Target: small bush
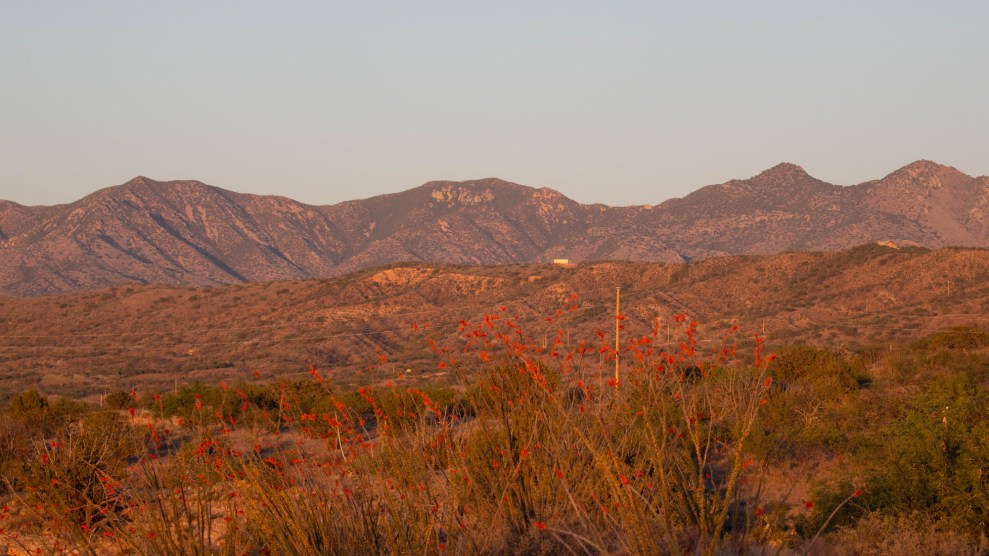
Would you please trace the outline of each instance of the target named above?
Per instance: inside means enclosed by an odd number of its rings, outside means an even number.
[[[795,346],[782,349],[768,370],[774,377],[773,389],[760,419],[760,425],[752,440],[751,448],[762,455],[774,454],[778,458],[806,458],[818,453],[832,454],[847,447],[850,432],[858,430],[864,409],[859,390],[868,386],[871,380],[861,359],[829,350],[807,346]]]
[[[924,350],[936,350],[940,349],[957,350],[971,350],[989,347],[989,331],[973,327],[961,326],[939,332],[915,343],[914,348]]]
[[[113,410],[122,410],[135,406],[135,399],[128,392],[120,391],[115,391],[107,394],[103,399],[103,406],[108,409]]]
[[[138,444],[132,428],[117,412],[101,411],[85,415],[79,422],[61,429],[38,448],[38,455],[30,470],[31,495],[38,500],[37,507],[47,523],[91,531],[120,509],[116,504],[115,490],[124,478],[128,459],[137,453]]]
[[[825,556],[859,555],[944,556],[974,556],[989,553],[989,544],[985,536],[973,536],[957,531],[943,530],[922,513],[894,516],[875,512],[866,515],[852,526],[841,527],[817,545],[814,554]]]

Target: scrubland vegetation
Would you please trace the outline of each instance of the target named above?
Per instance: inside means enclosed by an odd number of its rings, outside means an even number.
[[[5,500],[0,518],[0,546],[31,553],[224,554],[502,553],[507,554],[978,554],[989,548],[989,333],[975,328],[953,328],[908,344],[842,349],[792,345],[767,354],[761,339],[734,329],[700,341],[694,323],[678,316],[674,333],[623,334],[618,354],[611,333],[575,341],[564,330],[533,340],[506,311],[497,310],[475,323],[460,322],[461,345],[444,345],[428,339],[437,365],[459,377],[455,386],[412,387],[397,376],[354,391],[338,388],[316,367],[305,380],[265,380],[249,375],[240,383],[188,386],[167,392],[116,392],[98,409],[28,391],[11,399],[0,417],[0,462]]]

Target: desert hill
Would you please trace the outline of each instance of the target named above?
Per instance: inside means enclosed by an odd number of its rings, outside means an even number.
[[[599,262],[567,268],[550,265],[466,266],[407,264],[367,269],[337,278],[181,288],[153,285],[126,285],[96,291],[35,298],[0,298],[0,383],[7,394],[33,385],[47,392],[78,396],[134,386],[168,386],[174,382],[251,379],[253,369],[266,376],[299,373],[313,363],[338,380],[358,384],[395,376],[410,368],[412,379],[443,380],[427,341],[456,346],[460,321],[477,322],[491,311],[512,315],[539,342],[563,329],[574,342],[613,330],[615,287],[620,287],[629,336],[649,330],[657,317],[667,326],[678,312],[700,321],[703,338],[717,339],[733,324],[740,325],[743,342],[758,330],[773,347],[798,342],[840,346],[880,345],[914,337],[952,325],[989,325],[989,251],[977,249],[890,248],[873,244],[842,251],[710,258],[685,264]],[[370,370],[380,354],[388,359],[384,366]]]

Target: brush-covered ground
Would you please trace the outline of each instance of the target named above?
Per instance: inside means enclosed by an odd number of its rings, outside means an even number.
[[[887,346],[956,325],[989,325],[989,250],[896,248],[872,244],[843,251],[712,258],[686,264],[595,262],[568,268],[537,264],[488,267],[409,264],[367,270],[334,279],[243,284],[210,288],[179,288],[151,285],[128,285],[96,291],[37,298],[0,298],[0,404],[16,393],[32,388],[51,394],[97,402],[100,395],[112,390],[174,390],[176,383],[234,381],[258,368],[267,377],[284,377],[317,365],[338,385],[353,388],[377,382],[383,373],[410,370],[420,385],[450,383],[455,377],[436,366],[421,335],[426,328],[437,340],[451,345],[459,339],[458,320],[477,321],[492,307],[505,306],[539,341],[562,326],[574,340],[591,336],[614,314],[615,288],[620,285],[626,325],[647,329],[656,317],[663,319],[662,337],[669,337],[673,315],[683,313],[699,321],[704,339],[715,338],[732,324],[763,335],[771,350],[798,342],[843,349],[866,344]],[[574,293],[580,296],[580,307],[550,327],[545,321]],[[389,364],[372,375],[365,362],[386,354]]]
[[[419,331],[435,368],[447,374],[445,381],[427,387],[392,367],[385,352],[369,357],[365,375],[376,379],[359,388],[341,385],[316,366],[302,379],[247,372],[237,380],[156,390],[114,391],[103,398],[103,408],[27,390],[10,397],[0,418],[0,467],[4,481],[0,546],[16,553],[148,554],[983,554],[989,543],[989,331],[961,326],[882,347],[779,345],[770,354],[753,330],[698,325],[681,315],[644,325],[625,314],[601,316],[593,332],[580,336],[565,326],[568,314],[580,312],[582,299],[572,294],[531,329],[509,308],[497,307],[457,324],[455,337],[430,328]]]

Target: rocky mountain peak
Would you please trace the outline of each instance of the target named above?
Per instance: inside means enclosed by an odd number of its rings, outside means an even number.
[[[565,202],[570,200],[561,193],[551,188],[538,188],[522,185],[496,178],[479,179],[460,181],[441,181],[429,182],[417,189],[427,191],[433,202],[443,204],[450,207],[459,206],[472,206],[499,200],[508,200],[512,202],[531,199],[539,202],[550,200]]]
[[[428,190],[431,198],[434,202],[451,206],[470,206],[492,201],[495,197],[495,192],[490,185],[476,182],[432,182],[424,187]]]
[[[801,166],[786,162],[782,162],[758,174],[755,178],[784,179],[788,179],[793,180],[799,178],[809,178],[809,175]]]
[[[158,182],[147,177],[142,175],[139,175],[124,183],[123,185],[138,185],[136,186],[146,185],[150,183],[158,183]]]
[[[942,187],[946,182],[969,178],[954,167],[944,165],[928,160],[918,160],[898,169],[884,177],[882,181],[897,184],[905,184],[934,188]]]
[[[196,195],[211,195],[219,189],[196,180],[159,181],[143,176],[138,176],[119,186],[107,188],[97,193],[105,193],[105,198],[118,200],[124,197],[135,197],[147,200],[162,199],[172,199]]]

